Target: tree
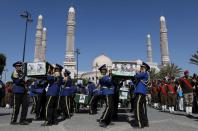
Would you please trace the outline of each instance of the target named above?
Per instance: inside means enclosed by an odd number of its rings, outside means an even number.
[[[150,81],[152,81],[158,79],[158,73],[156,69],[155,68],[151,68],[149,72],[150,77]]]
[[[198,50],[195,54],[194,53],[190,59],[190,63],[193,64],[198,65]]]
[[[162,67],[159,73],[159,77],[160,79],[164,79],[165,77],[169,77],[169,78],[173,77],[177,78],[175,77],[180,77],[182,70],[182,69],[173,63],[169,64],[165,66]]]
[[[6,66],[6,56],[4,54],[0,53],[0,74],[1,76],[4,69],[5,64]]]

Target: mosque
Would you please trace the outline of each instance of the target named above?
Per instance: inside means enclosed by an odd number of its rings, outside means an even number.
[[[112,60],[107,56],[103,54],[99,56],[94,59],[92,63],[92,71],[84,72],[79,73],[79,78],[92,80],[93,82],[97,84],[98,82],[98,78],[100,77],[100,73],[98,69],[98,68],[104,64],[106,64],[109,71],[111,69],[115,71],[128,72],[132,72],[130,73],[135,74],[135,71],[140,69],[140,65],[142,64],[142,60],[139,59],[134,61],[130,60],[132,61],[114,61]],[[152,63],[152,64],[150,63],[151,68],[154,68],[158,70],[160,69],[158,68],[157,63]]]
[[[91,71],[81,72],[77,73],[76,63],[75,56],[75,27],[76,23],[75,18],[76,13],[74,7],[70,7],[68,13],[68,18],[66,22],[67,26],[66,40],[66,44],[65,59],[63,63],[64,67],[64,69],[68,69],[71,73],[71,78],[75,78],[76,74],[78,74],[78,78],[89,79],[90,79],[96,83],[98,82],[98,78],[100,75],[97,68],[104,64],[106,64],[108,68],[108,69],[119,70],[127,72],[131,72],[133,73],[137,70],[139,70],[143,60],[137,59],[138,60],[124,61],[126,60],[115,61],[110,58],[104,54],[102,54],[94,59],[92,63],[92,69]],[[168,48],[168,40],[166,24],[165,17],[161,15],[160,20],[160,46],[161,58],[161,62],[160,67],[157,63],[153,62],[152,55],[152,45],[151,36],[149,33],[147,36],[147,62],[146,62],[151,68],[155,68],[158,72],[161,65],[165,66],[170,63]],[[43,19],[42,15],[39,15],[38,20],[36,35],[35,52],[35,56],[34,61],[36,62],[43,61],[47,61],[45,60],[46,48],[46,28],[43,28],[42,22],[43,24]]]

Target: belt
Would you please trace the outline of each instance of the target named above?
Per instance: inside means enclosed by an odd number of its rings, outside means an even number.
[[[101,87],[104,89],[114,89],[111,87],[112,88],[105,87]]]

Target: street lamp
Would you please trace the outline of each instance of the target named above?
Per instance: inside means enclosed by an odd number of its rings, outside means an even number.
[[[31,17],[31,14],[29,12],[25,11],[20,15],[20,16],[26,20],[25,25],[25,36],[24,41],[23,54],[23,63],[25,59],[25,52],[26,44],[27,30],[27,26],[28,22],[32,22],[33,21]]]
[[[77,80],[78,78],[78,56],[80,53],[80,51],[78,47],[75,51],[77,58]]]

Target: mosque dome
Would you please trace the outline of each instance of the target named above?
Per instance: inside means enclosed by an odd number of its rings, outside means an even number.
[[[104,55],[99,55],[101,56],[96,57],[93,62],[92,64],[93,70],[97,70],[98,68],[104,64],[106,64],[106,65],[108,68],[109,70],[112,66],[112,60],[108,57]]]

